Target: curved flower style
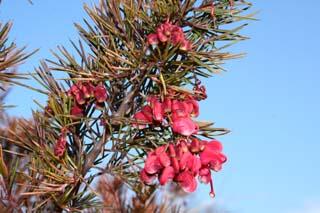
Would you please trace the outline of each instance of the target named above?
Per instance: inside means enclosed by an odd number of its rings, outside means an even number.
[[[168,145],[164,145],[159,147],[153,151],[149,152],[145,164],[144,169],[141,171],[140,176],[141,180],[146,184],[152,184],[157,176],[159,181],[160,185],[164,185],[170,181],[173,181],[179,184],[184,191],[189,192],[194,192],[197,187],[197,183],[196,178],[198,177],[201,182],[206,184],[210,183],[211,190],[210,191],[210,195],[214,197],[213,182],[211,175],[211,170],[215,171],[219,171],[224,163],[226,162],[226,158],[222,153],[222,146],[220,142],[216,140],[209,141],[202,141],[195,138],[190,139],[179,139],[175,144],[171,143]]]
[[[186,39],[182,28],[169,22],[169,20],[166,21],[166,22],[162,24],[156,29],[156,33],[149,34],[147,38],[147,41],[149,45],[157,45],[161,42],[162,43],[171,42],[173,45],[178,46],[180,50],[187,51],[192,49],[192,45],[191,42]]]
[[[172,128],[173,132],[185,136],[189,136],[198,132],[199,126],[190,118],[199,116],[199,107],[198,103],[194,98],[190,97],[185,98],[185,100],[179,100],[169,97],[165,97],[163,102],[156,96],[151,96],[147,98],[147,100],[149,105],[144,106],[141,110],[134,115],[134,118],[137,122],[133,124],[133,126],[142,129],[146,128],[148,124],[161,124],[164,122],[169,123]]]
[[[54,152],[55,156],[60,157],[62,157],[65,151],[67,142],[66,137],[66,136],[63,132],[57,141],[54,148]]]
[[[98,109],[102,110],[104,107],[104,102],[107,100],[108,96],[106,88],[101,84],[95,86],[90,82],[78,82],[74,84],[73,84],[69,90],[67,91],[67,95],[75,100],[72,107],[71,106],[70,114],[74,116],[81,117],[84,115],[84,112],[87,105],[93,101],[95,101],[95,105],[96,109]]]

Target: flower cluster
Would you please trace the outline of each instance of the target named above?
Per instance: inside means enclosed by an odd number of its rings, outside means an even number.
[[[151,45],[156,45],[160,43],[160,42],[163,43],[170,42],[174,45],[179,45],[180,50],[188,51],[192,48],[191,42],[186,39],[182,28],[169,22],[170,21],[166,21],[166,22],[162,24],[157,28],[156,33],[149,34],[147,38],[148,43]]]
[[[134,115],[134,117],[137,122],[134,126],[140,129],[146,128],[146,125],[149,124],[160,123],[166,125],[170,125],[175,133],[185,136],[189,136],[197,132],[199,127],[191,118],[199,116],[199,106],[197,100],[190,96],[188,96],[182,100],[175,99],[169,96],[165,97],[162,102],[159,97],[155,96],[151,96],[147,98],[148,105],[144,106],[141,110]]]
[[[159,147],[153,151],[149,152],[143,169],[140,174],[141,179],[144,183],[149,184],[153,183],[154,179],[158,178],[160,184],[164,185],[169,181],[173,181],[179,184],[184,191],[189,192],[195,191],[197,187],[197,182],[196,178],[198,177],[201,182],[206,184],[210,183],[211,190],[210,192],[210,196],[214,197],[213,183],[211,175],[211,170],[216,171],[220,171],[224,162],[226,162],[226,157],[222,153],[222,146],[220,142],[216,140],[208,141],[202,141],[195,138],[189,139],[191,140],[180,139],[174,144],[172,143],[165,145]]]
[[[83,116],[83,114],[84,110],[88,103],[90,103],[93,99],[95,102],[95,106],[98,108],[102,108],[104,107],[104,103],[107,99],[108,97],[106,89],[102,84],[95,86],[92,83],[88,82],[77,82],[77,83],[71,86],[67,93],[68,95],[69,96],[74,98],[74,104],[71,109],[71,115],[76,116]]]
[[[56,142],[54,149],[54,155],[58,157],[62,157],[66,149],[67,140],[66,137],[66,130],[65,132],[63,129],[61,134]]]

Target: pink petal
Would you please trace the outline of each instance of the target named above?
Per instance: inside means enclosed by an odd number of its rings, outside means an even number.
[[[190,146],[190,150],[191,152],[196,153],[200,152],[200,141],[198,139],[194,138],[193,138]]]
[[[147,117],[146,117],[144,113],[140,112],[138,112],[134,115],[134,119],[138,121],[137,123],[133,123],[133,127],[140,128],[138,129],[142,129],[146,128],[146,123],[149,123],[149,121]]]
[[[70,89],[69,92],[71,94],[75,95],[79,93],[80,91],[80,89],[78,85],[77,84],[73,84]]]
[[[157,35],[158,39],[162,42],[164,42],[168,41],[168,37],[162,32],[163,31],[158,29],[157,31]]]
[[[189,136],[197,132],[198,126],[189,118],[179,118],[173,122],[172,128],[174,132],[185,136]]]
[[[199,170],[201,167],[201,162],[199,158],[197,156],[193,155],[192,154],[192,158],[187,162],[187,165],[189,169],[194,175],[198,174]]]
[[[159,181],[160,185],[165,185],[168,181],[173,179],[175,175],[175,172],[173,167],[170,166],[165,168],[164,169],[159,177]]]
[[[96,101],[100,103],[106,101],[107,97],[108,97],[107,95],[106,88],[102,85],[98,85],[97,87],[96,85],[94,92],[94,96],[96,99]]]
[[[200,181],[206,184],[208,184],[211,180],[211,173],[209,169],[207,168],[201,168],[199,171],[199,175]]]
[[[147,105],[147,106],[142,107],[141,112],[145,115],[146,121],[149,121],[147,122],[152,123],[153,119],[152,109],[151,107]]]
[[[189,41],[185,39],[181,41],[180,50],[187,51],[192,49],[192,45],[190,41],[189,43]]]
[[[166,113],[171,112],[171,106],[172,104],[171,99],[166,97],[164,100],[163,105],[163,111]]]
[[[81,89],[83,93],[85,98],[89,98],[94,96],[94,86],[90,83],[84,83],[81,88]]]
[[[145,171],[149,174],[154,174],[159,172],[163,167],[160,162],[157,156],[153,155],[149,156],[148,156],[145,163],[145,168],[144,166]]]
[[[180,185],[185,192],[193,192],[195,191],[197,187],[197,183],[195,178],[190,172],[186,171],[181,173],[180,173],[177,178],[177,181],[178,179]]]
[[[83,116],[83,109],[76,105],[72,107],[71,110],[70,114],[73,116]]]
[[[148,36],[147,40],[149,45],[155,45],[159,43],[159,42],[157,34],[152,34],[148,35]]]
[[[152,183],[154,180],[156,176],[154,175],[150,175],[143,169],[142,171],[141,169],[140,175],[140,179],[146,184],[152,184]]]
[[[186,164],[190,161],[192,161],[192,157],[193,157],[191,153],[189,152],[184,152],[181,157],[180,160],[179,164],[180,168],[181,169],[183,170],[187,168],[188,165]]]
[[[75,97],[77,104],[82,105],[86,103],[86,101],[83,93],[81,92],[80,92],[76,94]]]
[[[163,152],[159,155],[158,156],[160,162],[163,167],[168,167],[171,163],[170,158],[166,152]]]
[[[175,157],[176,155],[176,153],[174,145],[170,143],[169,145],[169,149],[170,157]]]
[[[157,121],[162,122],[164,114],[162,106],[162,102],[161,104],[158,100],[154,102],[153,107],[153,117],[155,121]]]
[[[187,102],[190,108],[192,109],[190,113],[192,115],[190,116],[197,117],[199,116],[199,105],[197,101],[193,99],[189,100]]]
[[[180,169],[179,163],[177,159],[178,158],[171,158],[171,164],[175,171],[175,173],[179,173]]]
[[[209,149],[213,151],[220,152],[222,151],[223,147],[221,143],[217,140],[211,140],[213,141],[209,141],[206,145],[206,148],[204,149]]]

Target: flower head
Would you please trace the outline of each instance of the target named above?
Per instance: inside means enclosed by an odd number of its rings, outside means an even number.
[[[108,98],[106,89],[103,85],[99,85],[95,87],[94,92],[94,96],[97,102],[100,103],[105,102],[107,99]]]

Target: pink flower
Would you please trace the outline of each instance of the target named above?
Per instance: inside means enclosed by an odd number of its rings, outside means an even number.
[[[207,98],[207,95],[205,86],[201,85],[202,86],[197,85],[194,89],[195,92],[197,97],[196,96],[197,100],[203,100]]]
[[[192,98],[193,99],[186,100],[186,102],[188,105],[188,109],[190,113],[190,115],[194,117],[198,117],[199,115],[199,105],[197,101],[196,100]]]
[[[94,91],[95,89],[93,85],[91,85],[93,84],[89,82],[85,82],[83,83],[81,88],[82,92],[83,93],[85,98],[89,98],[94,96]]]
[[[149,34],[147,40],[150,46],[151,45],[157,44],[160,42],[164,43],[169,41],[174,45],[179,45],[180,50],[186,51],[191,50],[192,46],[191,42],[186,39],[183,31],[182,27],[181,27],[171,24],[168,19],[166,22],[162,24],[156,29],[156,33]]]
[[[199,153],[199,152],[204,150],[205,147],[201,141],[196,138],[193,138],[191,143],[190,146],[190,151],[193,153]]]
[[[160,176],[159,177],[159,182],[161,185],[165,185],[168,181],[173,179],[175,175],[175,171],[173,167],[169,166],[167,167],[165,167],[162,172]]]
[[[185,39],[181,41],[180,48],[179,49],[184,51],[188,51],[192,49],[192,45],[191,42]]]
[[[200,157],[202,165],[207,165],[212,169],[215,171],[217,171],[221,170],[222,166],[222,164],[226,162],[227,159],[226,156],[221,153],[222,149],[222,146],[220,142],[216,140],[213,140],[205,144],[205,146],[204,150],[200,153]]]
[[[78,85],[79,84],[73,84],[69,90],[68,92],[68,96],[72,96],[77,94],[82,91],[80,89]]]
[[[142,171],[141,169],[140,176],[141,180],[146,184],[152,184],[152,183],[154,180],[156,176],[155,175],[151,175],[149,174],[143,169]]]
[[[172,120],[175,120],[179,118],[186,118],[190,116],[190,111],[193,109],[189,109],[189,105],[184,102],[179,101],[177,100],[173,100],[172,103]]]
[[[192,173],[188,171],[185,171],[181,173],[177,176],[177,181],[178,181],[182,189],[186,192],[193,192],[195,191],[197,187],[197,183],[195,178]]]
[[[149,34],[147,38],[148,44],[151,45],[157,45],[159,43],[158,36],[157,34],[153,33],[154,34]]]
[[[77,104],[82,105],[86,103],[86,101],[83,93],[81,92],[83,91],[80,91],[74,95],[75,101],[76,99]]]
[[[100,103],[104,102],[106,101],[108,96],[107,97],[107,92],[105,87],[102,85],[98,85],[97,87],[96,85],[94,92],[94,96],[97,102]]]
[[[209,142],[201,141],[194,137],[193,139],[181,137],[175,143],[170,143],[167,145],[163,145],[148,153],[144,168],[140,173],[140,177],[143,182],[150,185],[157,176],[160,185],[164,185],[169,181],[173,181],[178,183],[184,191],[189,192],[195,191],[197,187],[197,182],[196,177],[198,177],[201,182],[206,184],[210,183],[210,196],[214,197],[213,181],[211,175],[211,169],[218,171],[216,167],[217,163],[221,164],[226,160],[225,156],[221,153],[222,149],[222,145],[216,139]],[[191,150],[196,148],[196,152]]]
[[[181,43],[185,40],[184,33],[181,27],[175,26],[172,28],[172,32],[171,41],[174,45],[177,45]]]
[[[172,129],[174,132],[185,136],[189,136],[197,132],[199,128],[197,124],[196,124],[189,118],[179,118],[174,120],[173,119]]]
[[[73,116],[75,116],[79,117],[83,116],[83,109],[77,105],[76,105],[72,107],[71,110],[70,114]]]
[[[144,113],[140,112],[138,112],[134,115],[134,119],[138,121],[137,123],[133,123],[133,127],[140,129],[142,129],[146,128],[146,123],[148,123],[149,122],[147,117],[146,117]]]
[[[162,122],[162,121],[164,117],[164,115],[162,103],[159,102],[161,101],[156,100],[155,102],[154,100],[153,107],[153,117],[155,121]]]
[[[150,106],[146,105],[147,106],[142,107],[141,112],[145,115],[149,122],[152,122],[153,120],[153,113],[152,115],[153,111],[152,108]]]
[[[167,42],[169,39],[170,38],[173,25],[169,22],[167,22],[165,23],[160,25],[157,29],[157,35],[158,39],[162,42]]]
[[[196,175],[201,167],[201,162],[199,158],[195,155],[191,154],[188,150],[188,152],[184,152],[180,159],[180,169],[183,170],[187,170],[191,172],[192,174]]]
[[[164,113],[166,113],[171,112],[172,104],[171,98],[166,97],[164,100],[163,105],[163,109]]]
[[[178,159],[174,157],[171,157],[171,161],[172,167],[173,167],[176,174],[180,172],[180,167]]]
[[[60,157],[62,157],[65,151],[66,147],[67,139],[66,141],[65,135],[61,135],[57,141],[54,148],[54,152],[55,156]]]
[[[159,172],[163,167],[163,166],[160,161],[158,157],[155,153],[149,153],[149,154],[146,160],[144,170],[145,168],[145,171],[149,174],[155,174]]]
[[[201,168],[199,171],[200,181],[206,184],[208,184],[211,180],[211,173],[209,169],[205,167],[206,168]]]
[[[134,123],[133,126],[137,128],[142,129],[146,128],[146,124],[148,124],[152,123],[153,119],[152,110],[150,106],[145,106],[140,110],[142,111],[138,112],[134,115],[134,119],[138,121],[138,123]]]
[[[165,146],[161,146],[159,147],[155,150],[156,157],[157,156],[159,160],[159,161],[163,167],[166,167],[170,165],[170,158],[165,149],[167,148]]]

